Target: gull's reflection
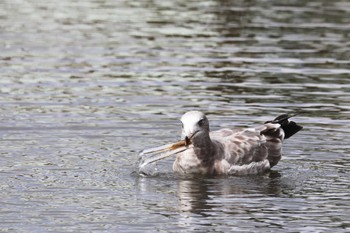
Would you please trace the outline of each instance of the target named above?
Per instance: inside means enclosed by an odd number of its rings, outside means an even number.
[[[220,208],[220,202],[226,208],[230,208],[229,204],[234,205],[235,210],[239,205],[240,203],[234,201],[235,197],[239,198],[246,197],[257,198],[268,195],[269,196],[277,196],[281,194],[281,183],[280,174],[275,171],[271,171],[271,172],[262,176],[257,176],[237,177],[208,179],[204,178],[192,179],[178,179],[177,194],[179,199],[180,205],[179,207],[181,212],[186,212],[204,215],[208,214],[212,208]],[[226,204],[225,200],[231,200]]]
[[[198,226],[203,227],[209,231],[215,231],[216,225],[211,222],[216,216],[221,214],[238,215],[251,212],[257,209],[266,207],[266,204],[270,205],[266,198],[271,198],[284,195],[294,188],[292,180],[282,177],[279,172],[272,171],[263,175],[235,177],[218,177],[212,178],[200,177],[177,177],[172,174],[164,174],[154,177],[137,177],[135,185],[139,188],[136,189],[136,197],[137,203],[153,213],[158,213],[163,216],[176,214],[176,225],[189,231],[196,231]],[[165,214],[164,210],[168,210]]]
[[[208,184],[205,180],[201,180],[189,179],[187,180],[179,180],[178,184],[177,193],[179,198],[180,204],[180,210],[186,212],[190,212],[199,213],[199,214],[210,208],[210,205],[208,204],[209,194],[208,188]]]

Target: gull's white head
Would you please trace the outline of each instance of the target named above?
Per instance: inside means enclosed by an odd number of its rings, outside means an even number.
[[[181,118],[182,126],[182,138],[187,140],[191,140],[195,136],[203,134],[203,133],[207,135],[209,134],[209,123],[207,118],[202,112],[196,111],[189,111],[184,114]]]

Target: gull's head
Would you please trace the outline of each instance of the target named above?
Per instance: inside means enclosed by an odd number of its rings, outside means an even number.
[[[207,118],[202,112],[196,111],[189,111],[184,114],[181,118],[182,126],[182,138],[189,142],[191,140],[198,136],[205,134],[206,135],[210,134],[209,133],[209,123]]]

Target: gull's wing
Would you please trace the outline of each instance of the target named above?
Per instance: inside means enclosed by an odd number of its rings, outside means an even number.
[[[235,129],[222,129],[217,131],[213,131],[210,135],[214,144],[216,145],[218,153],[216,155],[218,159],[225,159],[232,168],[231,170],[237,171],[240,166],[250,164],[250,167],[257,170],[262,169],[267,169],[267,162],[270,162],[271,167],[279,161],[281,157],[281,148],[283,137],[283,131],[279,124],[268,123],[257,128]]]

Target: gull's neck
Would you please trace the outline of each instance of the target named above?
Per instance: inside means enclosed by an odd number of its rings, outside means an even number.
[[[214,157],[215,150],[214,145],[210,138],[209,133],[203,133],[201,134],[196,136],[192,141],[194,147],[194,151],[196,155],[203,163],[208,164],[206,163],[210,164],[212,161]]]

